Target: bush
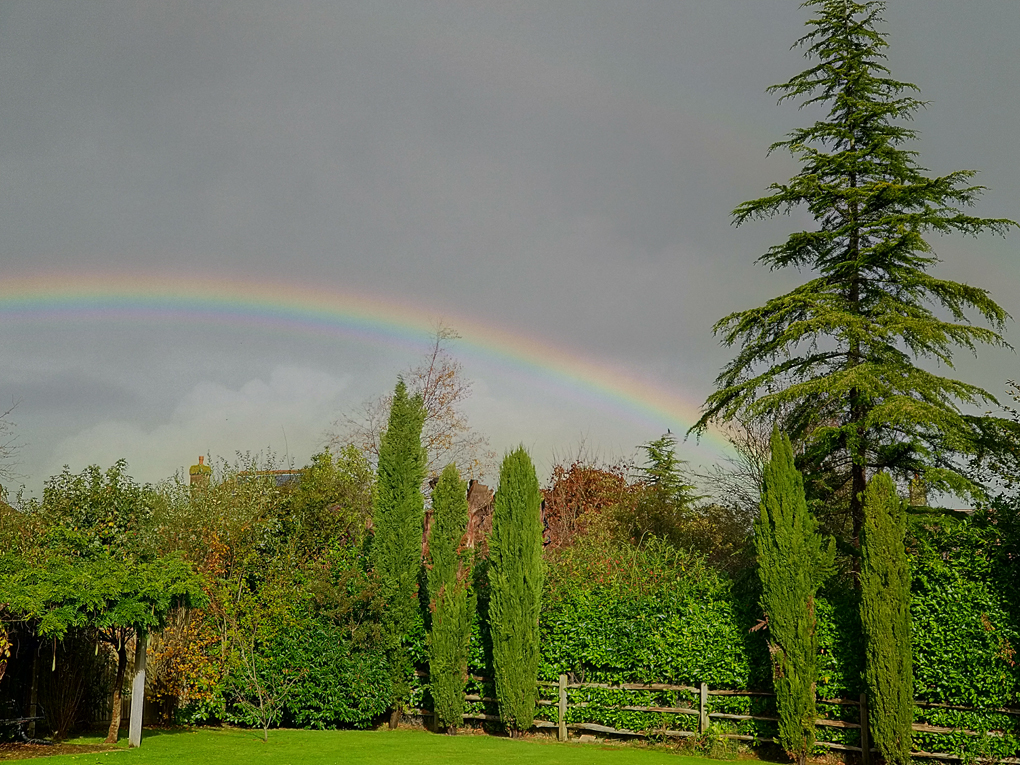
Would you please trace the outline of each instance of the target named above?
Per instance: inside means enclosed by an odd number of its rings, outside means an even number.
[[[368,649],[353,645],[336,625],[315,621],[284,634],[275,649],[274,662],[278,667],[300,667],[300,677],[291,688],[284,705],[284,719],[299,727],[319,729],[343,727],[366,728],[388,708],[391,694],[385,653],[378,649]]]

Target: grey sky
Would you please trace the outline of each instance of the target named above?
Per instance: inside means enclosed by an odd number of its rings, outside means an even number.
[[[797,275],[764,273],[752,261],[799,220],[731,227],[731,209],[796,171],[788,156],[766,157],[767,146],[808,117],[763,92],[806,66],[790,48],[807,17],[795,0],[400,2],[8,2],[0,4],[0,278],[38,274],[167,273],[313,284],[409,300],[539,338],[668,384],[689,401],[702,401],[727,354],[709,330],[726,312],[758,304],[796,283]],[[414,351],[224,327],[205,330],[199,343],[188,326],[8,320],[0,328],[0,398],[21,401],[14,415],[23,443],[20,470],[35,489],[65,461],[75,469],[125,456],[139,479],[157,480],[204,453],[267,448],[305,461],[338,411],[391,387],[397,371],[414,360]],[[931,104],[916,120],[922,163],[936,173],[973,167],[988,190],[978,214],[1020,218],[1020,154],[1017,150],[1020,6],[1015,0],[893,0],[887,14],[892,75],[918,84]],[[552,453],[568,454],[582,437],[607,456],[626,454],[667,427],[612,414],[538,385],[504,379],[498,366],[468,363],[477,390],[469,412],[499,451],[522,440],[547,465]],[[1016,237],[937,242],[944,275],[988,288],[1011,314],[1020,311]],[[1008,351],[986,351],[977,362],[962,357],[958,373],[1000,395],[1017,365]],[[706,448],[687,445],[684,456],[708,461]]]

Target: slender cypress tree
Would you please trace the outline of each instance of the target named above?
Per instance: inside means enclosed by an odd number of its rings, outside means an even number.
[[[472,551],[463,546],[469,515],[466,483],[461,480],[456,467],[451,464],[444,469],[432,493],[432,525],[430,529],[427,579],[430,609],[432,616],[428,644],[432,695],[439,724],[450,728],[452,733],[463,723],[464,701],[469,646],[475,609],[475,597],[470,587]]]
[[[389,724],[396,726],[408,688],[411,661],[404,640],[413,622],[418,602],[416,595],[421,564],[421,552],[424,518],[424,500],[420,489],[425,475],[426,457],[421,442],[424,410],[420,396],[409,397],[403,380],[397,380],[387,430],[381,437],[373,518],[374,534],[371,557],[386,605],[383,620],[383,639],[390,663],[393,713]]]
[[[504,458],[494,503],[492,531],[489,540],[490,629],[492,638],[495,684],[501,718],[512,736],[531,727],[535,709],[539,652],[539,618],[544,577],[542,554],[541,496],[535,469],[527,452],[522,446]]]
[[[961,211],[975,202],[983,189],[970,184],[974,171],[958,171],[932,178],[905,146],[917,133],[903,125],[925,104],[913,96],[917,86],[892,79],[885,65],[886,38],[878,29],[885,3],[872,0],[810,0],[802,4],[817,12],[797,45],[813,63],[810,68],[769,91],[827,112],[810,126],[796,130],[770,148],[788,150],[800,163],[801,171],[786,183],[772,185],[770,195],[741,204],[733,213],[736,225],[805,208],[816,219],[816,229],[794,232],[758,259],[772,269],[791,267],[817,274],[810,281],[758,308],[732,313],[714,327],[726,345],[740,347],[739,355],[724,368],[695,428],[744,416],[779,419],[785,431],[805,449],[800,457],[812,494],[831,516],[831,524],[856,546],[863,522],[863,497],[868,475],[887,469],[906,480],[918,472],[933,489],[971,495],[981,490],[966,469],[965,460],[982,452],[998,420],[968,415],[962,409],[996,403],[990,393],[972,384],[937,375],[914,364],[917,358],[932,359],[950,369],[956,348],[975,349],[978,344],[1006,345],[999,333],[1009,315],[983,290],[929,274],[939,261],[925,235],[1007,233],[1014,221],[973,217]],[[975,315],[989,326],[975,326],[967,315]]]
[[[833,539],[826,543],[816,529],[816,522],[807,509],[802,478],[794,465],[794,457],[790,439],[775,429],[771,437],[772,457],[764,472],[760,515],[755,524],[755,543],[762,586],[761,604],[767,617],[779,717],[779,740],[784,749],[802,765],[815,740],[817,655],[818,651],[814,599],[817,589],[831,570],[834,556]]]
[[[909,765],[913,716],[913,685],[910,617],[910,594],[911,580],[905,546],[906,516],[903,501],[898,497],[891,477],[884,472],[872,477],[865,494],[865,517],[862,535],[861,600],[861,618],[865,636],[866,652],[865,676],[869,693],[869,726],[874,744],[889,765]]]

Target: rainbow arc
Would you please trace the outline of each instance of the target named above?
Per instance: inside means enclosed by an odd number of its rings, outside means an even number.
[[[529,335],[467,317],[361,292],[347,292],[303,284],[156,275],[115,275],[43,274],[8,279],[0,283],[0,315],[8,322],[99,321],[120,320],[194,323],[264,327],[270,330],[341,337],[363,342],[413,347],[429,335],[438,314],[461,335],[456,352],[531,381],[568,398],[659,429],[683,433],[699,417],[699,408],[690,397],[658,382]],[[716,451],[731,451],[721,434],[710,432],[702,439]]]

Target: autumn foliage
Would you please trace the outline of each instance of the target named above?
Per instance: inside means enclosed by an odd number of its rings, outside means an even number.
[[[599,515],[613,512],[633,495],[633,490],[627,481],[626,470],[622,465],[599,466],[576,459],[568,467],[560,464],[553,467],[549,488],[543,492],[546,543],[554,549],[573,544],[577,537],[584,534],[591,520]]]

